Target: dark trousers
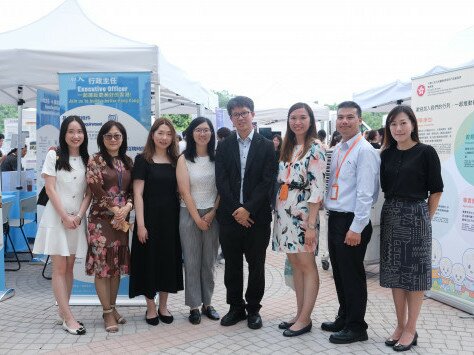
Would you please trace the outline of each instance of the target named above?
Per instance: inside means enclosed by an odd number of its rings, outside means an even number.
[[[367,329],[367,324],[364,320],[367,302],[367,290],[366,275],[364,265],[364,259],[368,243],[370,242],[372,231],[372,226],[370,222],[364,229],[361,234],[361,243],[357,246],[350,246],[344,243],[345,238],[354,217],[354,213],[342,213],[330,211],[328,225],[328,246],[333,273],[339,304],[338,316],[345,320],[345,328],[358,332]]]
[[[246,308],[249,313],[258,312],[261,307],[260,303],[263,297],[265,286],[265,266],[266,250],[268,246],[270,238],[270,225],[254,226],[246,228],[235,223],[230,225],[220,225],[220,241],[223,252],[225,256],[225,270],[224,281],[227,291],[227,302],[231,307],[231,309]],[[248,263],[248,283],[244,301],[242,297],[243,291],[243,255]]]

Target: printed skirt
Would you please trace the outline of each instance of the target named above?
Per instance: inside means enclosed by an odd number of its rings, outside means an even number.
[[[388,288],[398,288],[410,291],[425,291],[431,289],[432,283],[431,265],[432,237],[432,230],[427,201],[392,198],[385,201],[382,209],[381,218],[380,267],[380,286]]]

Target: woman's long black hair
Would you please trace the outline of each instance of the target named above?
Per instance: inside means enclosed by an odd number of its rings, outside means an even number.
[[[84,135],[84,139],[82,143],[79,148],[79,152],[82,160],[85,166],[87,166],[89,158],[88,147],[88,137],[85,125],[79,116],[72,115],[65,118],[61,125],[60,129],[59,142],[59,148],[56,152],[58,158],[56,162],[56,170],[60,170],[63,169],[67,171],[71,171],[73,169],[69,163],[69,148],[66,141],[66,136],[69,125],[71,122],[76,121],[80,125]]]
[[[127,133],[125,128],[120,122],[114,121],[108,121],[104,123],[98,133],[97,140],[97,144],[99,148],[99,152],[108,166],[112,169],[114,169],[112,157],[108,152],[105,146],[104,141],[104,135],[108,133],[115,125],[122,135],[122,142],[119,148],[118,157],[122,162],[127,170],[130,170],[132,167],[132,162],[131,158],[126,155],[127,149]]]
[[[198,117],[191,121],[191,122],[185,131],[186,139],[186,148],[183,153],[185,157],[188,161],[195,162],[195,158],[197,157],[196,144],[193,134],[195,129],[203,123],[207,123],[211,131],[211,137],[207,145],[207,153],[211,162],[215,160],[215,133],[214,128],[212,122],[208,118],[202,117]]]

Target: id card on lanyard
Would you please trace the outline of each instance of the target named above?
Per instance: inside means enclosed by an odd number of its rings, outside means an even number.
[[[295,156],[292,160],[288,165],[287,170],[287,175],[285,181],[285,183],[281,185],[279,196],[279,200],[283,201],[287,200],[288,196],[289,188],[289,181],[288,181],[290,174],[291,168],[295,162],[296,162],[304,147],[304,145],[303,144],[297,152]]]
[[[338,180],[340,172],[342,165],[351,151],[358,143],[362,138],[362,135],[359,135],[359,136],[352,144],[345,154],[341,162],[339,164],[339,158],[341,150],[341,147],[339,147],[336,163],[336,168],[335,179],[332,185],[331,184],[330,199],[333,200],[337,200],[339,191]]]

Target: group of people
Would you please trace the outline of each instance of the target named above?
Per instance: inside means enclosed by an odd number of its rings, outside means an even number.
[[[278,324],[285,337],[293,337],[309,332],[312,327],[311,317],[319,290],[319,277],[315,257],[319,236],[319,212],[324,206],[329,212],[328,237],[329,252],[339,304],[338,313],[334,321],[321,323],[322,330],[331,332],[330,343],[345,344],[368,339],[366,317],[367,291],[364,257],[372,232],[369,212],[378,197],[380,182],[385,195],[381,224],[381,286],[392,288],[398,324],[385,343],[397,351],[405,351],[417,342],[416,323],[423,299],[423,292],[431,288],[431,219],[436,210],[443,188],[439,158],[433,148],[419,141],[416,117],[408,106],[397,106],[388,115],[381,155],[360,133],[361,109],[355,102],[345,101],[338,106],[336,126],[342,141],[333,147],[328,187],[325,178],[327,166],[325,148],[317,136],[315,117],[310,106],[298,102],[289,109],[286,136],[267,140],[254,129],[252,122],[255,114],[253,101],[249,97],[238,96],[228,101],[227,110],[236,130],[216,145],[216,133],[211,121],[203,117],[195,118],[186,130],[186,148],[180,156],[172,122],[161,117],[153,123],[143,151],[133,162],[127,155],[127,137],[125,129],[119,122],[109,121],[102,126],[97,137],[99,152],[88,158],[86,128],[78,116],[70,116],[62,122],[58,149],[49,151],[42,172],[50,200],[39,226],[34,252],[53,255],[53,287],[64,329],[73,334],[85,334],[84,325],[75,319],[68,305],[72,285],[74,257],[86,255],[86,273],[95,276],[95,284],[102,307],[105,329],[113,333],[126,319],[118,313],[115,304],[121,275],[130,274],[130,297],[145,295],[147,303],[145,318],[147,324],[172,323],[173,317],[167,308],[168,294],[183,290],[182,260],[184,261],[185,303],[190,309],[189,322],[199,325],[202,314],[215,321],[221,318],[212,305],[214,285],[214,267],[220,243],[225,259],[224,281],[229,309],[220,322],[222,326],[230,326],[246,319],[249,329],[259,329],[263,323],[259,312],[265,288],[265,258],[270,239],[274,251],[285,252],[292,267],[297,307],[293,317]],[[128,247],[129,213],[134,208],[136,214],[131,251]],[[244,256],[248,266],[248,283],[244,294]],[[87,231],[84,216],[90,203]],[[154,300],[158,293],[158,310]]]

